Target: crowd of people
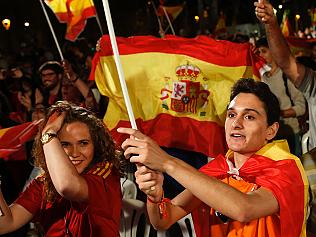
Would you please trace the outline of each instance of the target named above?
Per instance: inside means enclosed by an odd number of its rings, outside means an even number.
[[[118,132],[129,135],[121,147],[125,157],[120,153],[102,119],[106,109],[107,99],[100,94],[94,82],[88,81],[93,53],[90,46],[80,47],[74,44],[67,48],[65,60],[57,61],[48,55],[34,61],[22,60],[0,70],[0,128],[6,128],[31,121],[42,120],[39,131],[32,144],[32,152],[18,153],[35,165],[31,181],[11,203],[7,203],[5,189],[0,192],[0,234],[5,234],[19,229],[31,221],[39,224],[38,231],[47,236],[118,236],[122,203],[120,178],[126,172],[122,161],[126,159],[135,164],[135,178],[139,188],[146,197],[148,218],[155,229],[167,229],[178,220],[190,213],[193,217],[196,235],[200,237],[215,236],[298,236],[315,235],[316,209],[309,201],[313,200],[314,184],[309,183],[300,160],[302,156],[301,138],[303,134],[298,118],[308,112],[309,134],[308,146],[310,151],[316,150],[316,43],[311,45],[311,57],[297,58],[293,56],[283,35],[271,4],[264,0],[254,3],[256,17],[264,26],[267,35],[256,41],[255,52],[264,58],[271,69],[262,75],[260,82],[249,78],[239,79],[232,88],[225,123],[225,134],[228,152],[213,158],[201,168],[193,167],[160,147],[156,142],[139,131],[129,128],[119,128]],[[183,186],[185,190],[170,197],[164,186],[165,173]]]

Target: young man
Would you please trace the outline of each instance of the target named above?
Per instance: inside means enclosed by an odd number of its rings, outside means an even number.
[[[282,70],[286,75],[300,91],[302,91],[308,103],[309,111],[309,127],[310,131],[309,148],[310,150],[316,146],[316,105],[315,107],[316,99],[316,71],[313,70],[299,63],[297,63],[295,58],[292,54],[286,41],[282,34],[282,33],[278,24],[277,18],[274,13],[272,5],[265,0],[260,0],[254,3],[255,7],[255,12],[257,17],[265,26],[267,37],[272,55],[276,62]]]
[[[278,100],[265,83],[261,82],[256,82],[252,79],[240,79],[233,88],[227,111],[225,126],[226,139],[229,150],[226,156],[220,155],[203,167],[199,171],[188,165],[182,161],[168,155],[152,140],[138,131],[128,128],[118,128],[119,132],[131,135],[122,145],[125,156],[138,165],[138,169],[135,174],[139,188],[147,194],[147,208],[150,220],[154,227],[158,229],[166,229],[175,222],[189,213],[193,212],[196,234],[201,237],[218,236],[275,236],[290,237],[305,236],[305,220],[308,197],[307,193],[308,183],[299,159],[288,152],[288,146],[281,141],[270,142],[278,132],[280,111]],[[187,188],[170,202],[163,197],[162,184],[163,180],[161,172],[165,172]]]

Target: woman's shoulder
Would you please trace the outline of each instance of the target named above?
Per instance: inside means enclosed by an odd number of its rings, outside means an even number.
[[[114,168],[112,163],[108,162],[101,162],[96,164],[89,169],[87,173],[89,175],[93,175],[103,177],[101,178],[106,179],[112,172]]]

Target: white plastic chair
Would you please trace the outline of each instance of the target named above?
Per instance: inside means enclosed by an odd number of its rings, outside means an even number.
[[[121,185],[121,190],[123,195],[123,199],[136,199],[137,195],[137,189],[136,184],[132,181],[128,179],[124,178],[122,178],[120,179]]]
[[[301,141],[302,150],[302,154],[304,154],[308,152],[309,151],[308,147],[309,143],[309,131],[308,131],[304,134],[303,135]]]
[[[150,226],[148,222],[147,223],[146,212],[146,204],[143,202],[139,200],[135,199],[123,199],[122,202],[123,206],[122,207],[120,225],[120,237],[135,237],[139,236],[144,237],[149,237],[150,230]],[[138,228],[142,227],[141,226],[143,227],[143,233],[138,233],[140,230],[137,232]]]
[[[182,234],[183,237],[196,237],[196,235],[195,231],[191,214],[189,212],[189,214],[176,222],[176,224],[178,224],[181,230]],[[159,231],[161,230],[157,231],[157,237],[166,237],[166,231]]]

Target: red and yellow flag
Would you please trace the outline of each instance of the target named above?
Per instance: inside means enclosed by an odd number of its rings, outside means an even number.
[[[50,7],[55,14],[58,19],[61,23],[67,23],[67,28],[65,38],[72,41],[75,41],[84,29],[88,18],[96,16],[96,11],[92,0],[45,0],[46,4]]]
[[[289,14],[289,10],[285,10],[283,16],[281,26],[281,30],[284,36],[287,37],[291,35],[292,33],[292,31],[288,16]]]
[[[38,121],[25,123],[23,124],[8,128],[0,129],[0,158],[11,159],[22,159],[26,158],[24,154],[20,154],[24,152],[23,145],[28,141],[34,138],[38,130],[38,126],[41,121],[41,120]],[[12,156],[12,154],[16,154],[16,153],[20,155]]]
[[[225,151],[225,144],[223,124],[231,88],[235,81],[242,77],[259,77],[259,71],[253,68],[254,64],[250,44],[238,44],[226,41],[217,41],[204,35],[193,39],[169,36],[163,39],[150,36],[136,36],[128,38],[117,38],[118,47],[129,94],[138,129],[156,140],[160,146],[171,147],[196,151],[212,156]],[[101,40],[101,50],[94,56],[91,79],[95,79],[101,94],[109,97],[109,103],[104,120],[119,144],[124,137],[116,133],[116,128],[122,126],[130,126],[126,109],[116,69],[109,37],[104,35]]]
[[[206,165],[201,168],[200,171],[210,176],[215,177],[227,183],[229,178],[229,185],[234,187],[244,193],[251,192],[258,188],[263,187],[271,191],[277,200],[279,205],[279,212],[273,215],[263,217],[247,222],[243,223],[230,219],[228,224],[223,223],[219,217],[214,215],[214,210],[207,211],[209,208],[204,204],[198,209],[193,212],[193,217],[195,226],[195,230],[198,237],[213,236],[221,237],[228,236],[240,237],[245,236],[262,237],[266,236],[275,237],[306,237],[306,221],[308,210],[309,184],[303,167],[299,158],[289,153],[289,149],[287,143],[283,140],[269,143],[262,148],[247,160],[240,169],[230,169],[229,162],[232,153],[230,150],[226,156],[220,155]],[[235,179],[231,177],[235,174],[242,179]]]

